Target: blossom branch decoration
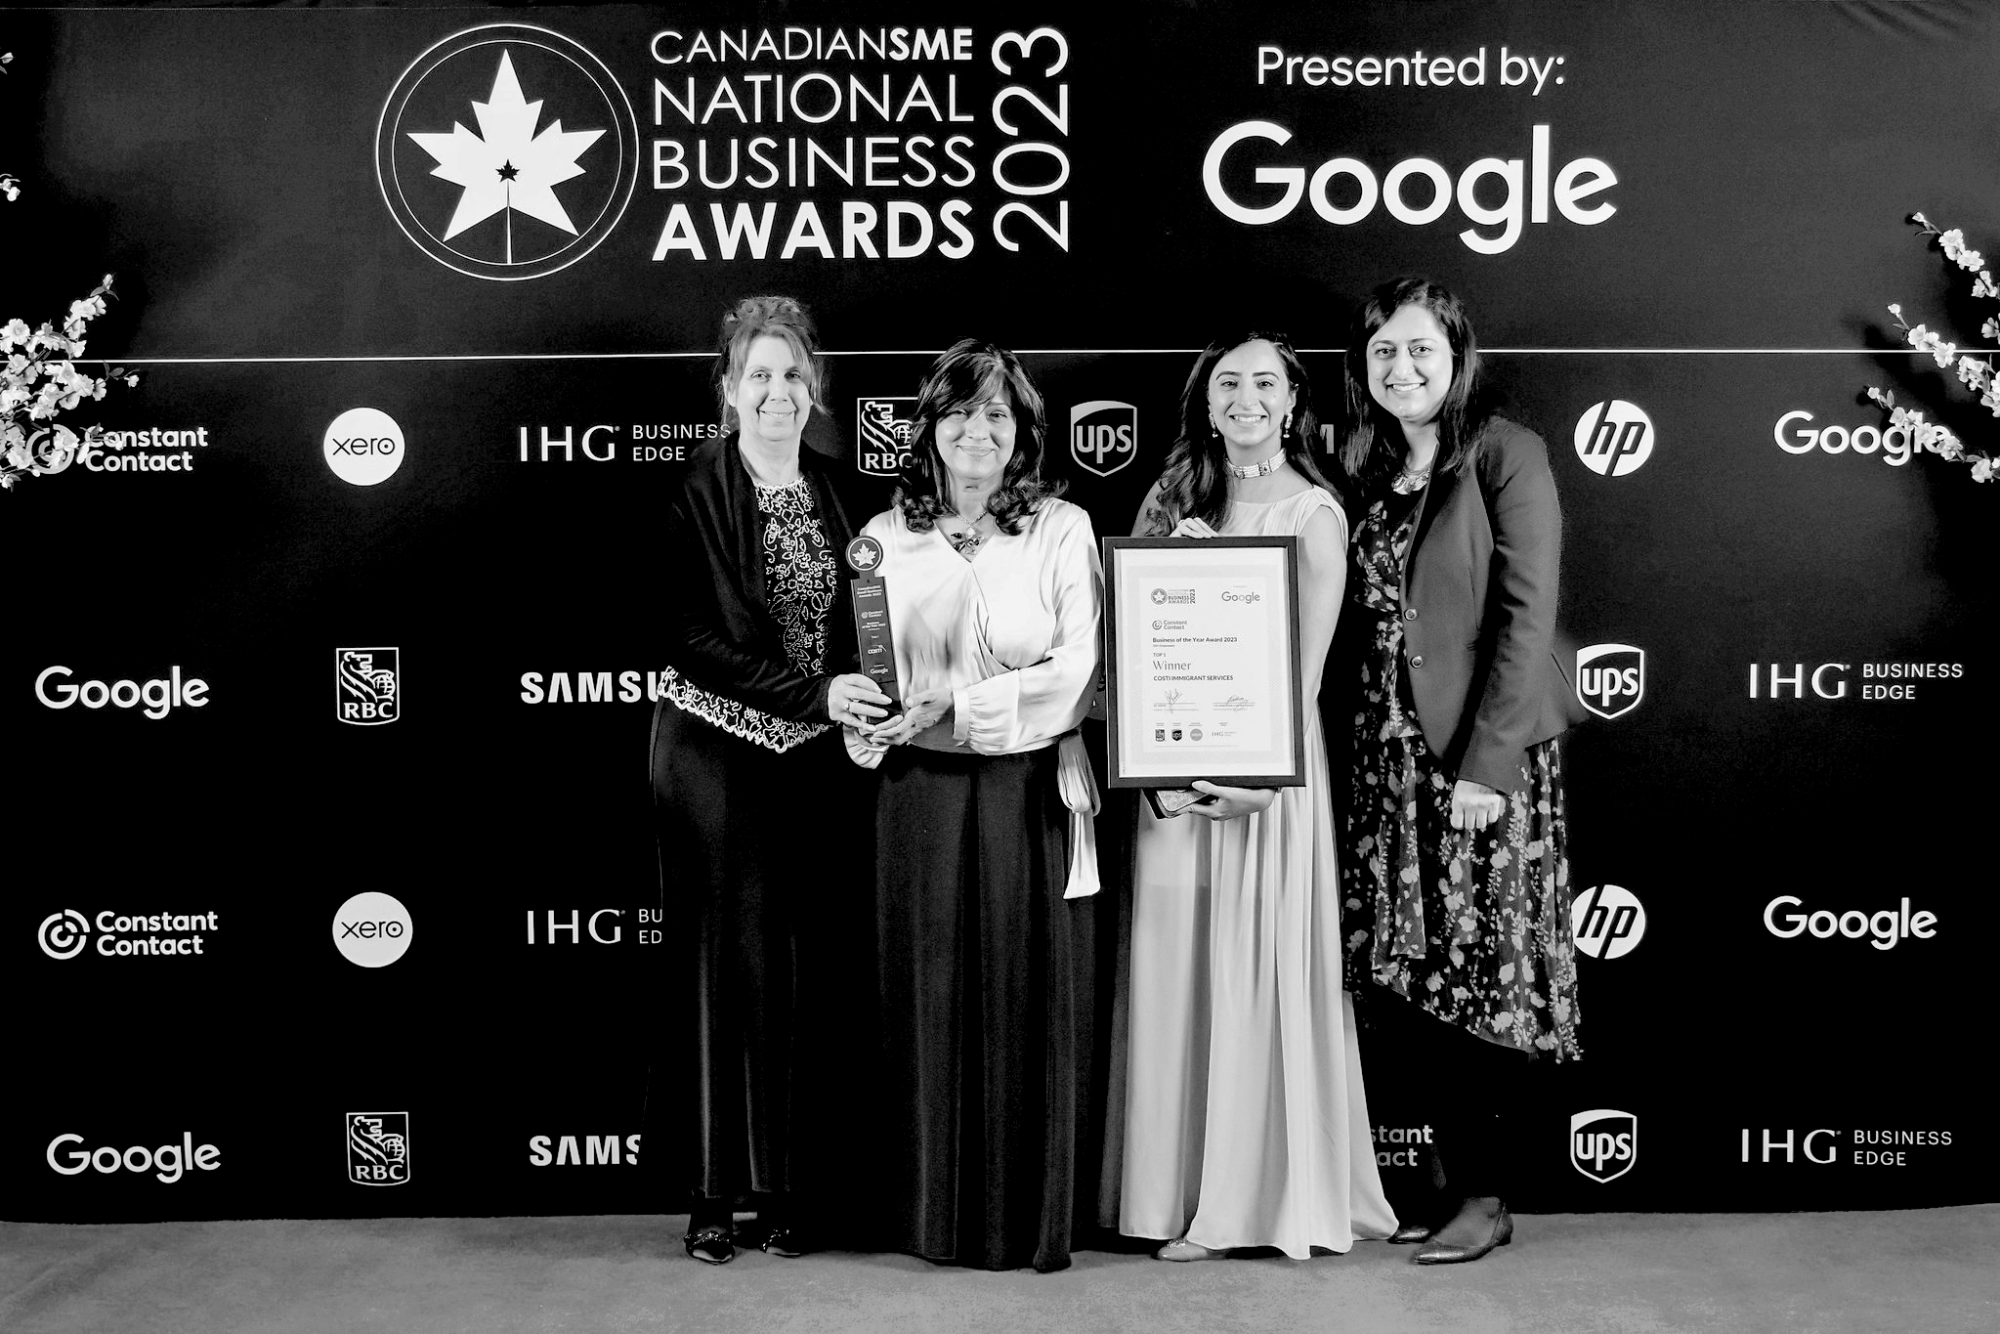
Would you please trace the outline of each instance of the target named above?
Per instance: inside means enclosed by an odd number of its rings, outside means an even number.
[[[1890,414],[1890,426],[1905,431],[1913,447],[1925,449],[1948,460],[1968,463],[1974,481],[1987,482],[1999,471],[1991,447],[1969,446],[1949,428],[1930,420],[1922,410],[1898,406],[1892,391],[1870,386],[1865,395]],[[2000,392],[1992,359],[1961,355],[1959,347],[1921,323],[1912,326],[1906,322],[1900,303],[1887,306],[1909,347],[1929,355],[1940,369],[1955,368],[1959,382],[1978,397],[1978,405],[2000,418]],[[1920,226],[1922,238],[1935,238],[1945,256],[1963,270],[1976,274],[1970,292],[1975,298],[2000,301],[2000,289],[1980,252],[1967,247],[1961,229],[1941,230],[1919,211],[1909,219]],[[1988,318],[1980,326],[1980,336],[1990,342],[2000,342],[2000,319]]]
[[[135,388],[139,374],[115,366],[99,377],[78,370],[75,359],[83,354],[88,321],[106,312],[106,300],[111,294],[112,275],[108,275],[83,299],[73,302],[59,329],[52,321],[33,329],[17,318],[0,325],[0,412],[0,489],[12,489],[21,477],[59,472],[100,446],[104,428],[93,424],[81,436],[55,418],[89,400],[102,400],[113,380]]]

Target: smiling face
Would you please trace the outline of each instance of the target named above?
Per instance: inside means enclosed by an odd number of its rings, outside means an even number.
[[[1392,317],[1370,336],[1366,349],[1370,397],[1409,429],[1433,422],[1452,382],[1454,360],[1448,338],[1429,309],[1413,304],[1400,307]]]
[[[801,365],[786,339],[766,334],[753,340],[745,351],[732,398],[744,434],[776,446],[797,446],[813,402],[806,367]]]
[[[1210,421],[1234,454],[1259,461],[1280,448],[1280,437],[1295,407],[1296,395],[1276,347],[1268,341],[1256,340],[1234,347],[1215,363],[1208,380],[1208,406]]]
[[[997,487],[1014,452],[1017,416],[1011,397],[1002,385],[995,383],[980,395],[980,401],[952,408],[939,418],[935,428],[935,445],[954,491],[972,486],[984,490]]]

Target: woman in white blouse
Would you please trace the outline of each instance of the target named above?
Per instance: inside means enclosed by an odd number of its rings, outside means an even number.
[[[850,756],[881,771],[877,813],[877,907],[883,1034],[882,1195],[888,1246],[937,1261],[989,1268],[1065,1268],[1078,1207],[1075,1164],[1089,1012],[1090,916],[1070,898],[1095,892],[1094,787],[1077,733],[1098,677],[1101,572],[1090,518],[1040,479],[1046,423],[1042,400],[1012,352],[967,339],[941,356],[920,388],[913,464],[891,506],[864,527],[880,544],[903,712],[879,725],[846,728]]]

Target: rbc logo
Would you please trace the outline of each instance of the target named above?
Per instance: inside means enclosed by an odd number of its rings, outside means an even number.
[[[1636,947],[1645,932],[1647,920],[1643,906],[1635,894],[1619,886],[1609,884],[1591,888],[1573,902],[1571,913],[1573,934],[1577,947],[1590,956],[1611,959],[1622,957]]]
[[[399,650],[392,647],[336,649],[337,717],[341,722],[356,725],[379,725],[395,721],[399,715]]]
[[[386,1186],[406,1184],[410,1178],[409,1149],[409,1116],[407,1112],[389,1113],[346,1113],[347,1166],[349,1179],[354,1184],[368,1186]]]
[[[1636,405],[1623,400],[1596,403],[1581,416],[1574,431],[1574,443],[1578,455],[1585,465],[1598,474],[1611,477],[1624,476],[1636,471],[1647,461],[1654,446],[1655,434],[1648,414]]]
[[[1579,649],[1576,656],[1576,688],[1579,700],[1591,713],[1608,720],[1616,719],[1636,707],[1643,697],[1645,653],[1642,649],[1623,644],[1600,644]]]
[[[1574,1114],[1571,1119],[1570,1150],[1572,1164],[1580,1172],[1601,1184],[1610,1182],[1630,1171],[1636,1162],[1637,1117],[1633,1114],[1611,1109],[1598,1109]]]
[[[916,403],[915,398],[864,398],[857,401],[858,466],[860,471],[874,476],[895,477],[912,464],[910,448],[916,432],[913,414]]]
[[[1136,455],[1136,407],[1119,401],[1097,400],[1074,405],[1071,410],[1071,446],[1073,458],[1081,467],[1099,476],[1109,476],[1130,463]]]

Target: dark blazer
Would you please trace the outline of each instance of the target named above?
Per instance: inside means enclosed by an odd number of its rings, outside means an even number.
[[[1420,502],[1415,539],[1403,571],[1404,663],[1426,742],[1454,777],[1482,783],[1503,793],[1521,791],[1527,748],[1563,732],[1571,719],[1570,690],[1555,651],[1562,515],[1542,438],[1506,419],[1494,418],[1470,469],[1434,475]]]
[[[704,442],[690,461],[681,491],[670,504],[664,589],[673,622],[667,661],[696,684],[712,692],[782,718],[802,722],[826,722],[826,698],[832,675],[853,670],[858,657],[847,597],[837,596],[828,618],[827,675],[814,677],[795,671],[784,653],[781,630],[769,607],[755,485],[740,456],[735,436]],[[838,562],[854,534],[833,485],[832,464],[813,450],[802,447],[798,466],[812,487],[818,514]]]

